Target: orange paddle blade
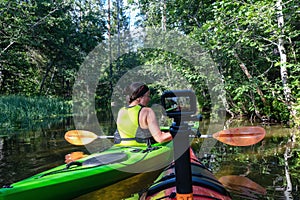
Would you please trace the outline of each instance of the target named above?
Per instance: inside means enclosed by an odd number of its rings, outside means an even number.
[[[255,144],[262,140],[265,136],[266,133],[264,128],[257,126],[246,126],[244,127],[232,128],[220,131],[212,135],[214,136],[212,137],[226,144],[234,146],[247,146]]]
[[[98,136],[92,132],[84,130],[72,130],[65,133],[65,139],[70,143],[74,145],[85,145],[90,143],[96,139],[98,138]]]

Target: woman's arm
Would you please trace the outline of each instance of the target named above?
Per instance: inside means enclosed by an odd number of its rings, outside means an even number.
[[[141,128],[145,129],[149,129],[154,139],[159,143],[168,141],[172,140],[172,136],[171,136],[170,132],[163,132],[161,131],[156,118],[155,113],[151,108],[147,108],[147,107],[141,110],[139,119]]]

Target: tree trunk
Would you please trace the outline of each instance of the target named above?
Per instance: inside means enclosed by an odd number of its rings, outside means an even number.
[[[284,94],[285,98],[285,102],[289,109],[291,109],[291,90],[288,84],[288,72],[286,67],[287,61],[286,50],[284,46],[284,41],[283,37],[284,33],[284,21],[282,7],[282,0],[277,0],[276,4],[277,12],[278,27],[281,31],[280,36],[278,40],[278,45],[277,45],[279,53],[280,53],[280,68],[281,78],[283,86]]]
[[[166,31],[166,0],[162,0],[162,5],[163,3],[162,8],[162,23],[161,21],[162,25],[162,31]]]
[[[50,62],[47,67],[45,74],[41,82],[39,90],[39,91],[40,96],[43,90],[44,85],[49,72],[50,72],[50,70],[52,66],[53,61],[50,61]]]
[[[111,40],[111,4],[110,6],[111,2],[110,0],[107,1],[108,7],[108,34],[109,50],[109,68],[110,84],[110,90],[113,91],[112,77],[113,73],[112,65],[111,63],[112,59],[112,55],[111,51],[112,47]]]
[[[50,90],[50,87],[53,81],[54,77],[56,73],[56,68],[55,68],[51,76],[51,77],[48,88],[47,89],[45,93],[46,96]],[[63,84],[62,83],[62,85],[63,85]]]
[[[249,72],[246,66],[242,61],[237,54],[236,52],[234,55],[236,59],[240,62],[240,66],[242,70],[249,80],[252,79],[252,75]],[[260,97],[262,102],[263,102],[265,105],[266,101],[264,97],[264,94],[263,93],[257,85],[256,87],[257,93],[258,93]]]
[[[2,67],[0,63],[0,91],[1,91],[3,79]]]
[[[117,0],[117,42],[118,40],[117,49],[117,70],[119,73],[120,68],[119,70],[120,67],[119,65],[120,49],[120,15],[121,17],[120,12],[120,0]]]

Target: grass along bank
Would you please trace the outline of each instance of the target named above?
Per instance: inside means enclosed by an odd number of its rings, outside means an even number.
[[[0,129],[5,129],[9,130],[14,129],[31,129],[34,125],[39,124],[46,120],[54,120],[59,117],[65,116],[70,114],[71,112],[72,105],[70,101],[66,101],[58,98],[44,97],[43,96],[37,97],[29,97],[13,95],[8,96],[0,96],[0,107],[1,111],[0,124]]]

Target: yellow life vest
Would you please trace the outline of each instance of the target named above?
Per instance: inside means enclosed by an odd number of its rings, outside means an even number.
[[[128,146],[147,146],[147,138],[151,137],[151,132],[150,134],[149,130],[141,129],[139,125],[139,114],[143,106],[139,105],[134,105],[136,106],[129,107],[125,107],[121,108],[119,112],[117,126],[119,136],[120,134],[121,142],[116,145]]]

